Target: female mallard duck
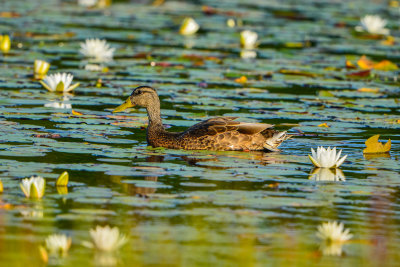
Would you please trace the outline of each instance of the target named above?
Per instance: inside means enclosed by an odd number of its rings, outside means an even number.
[[[148,113],[149,121],[147,129],[147,143],[153,147],[161,147],[177,149],[198,150],[260,150],[279,151],[278,146],[285,140],[289,138],[286,132],[279,132],[272,129],[273,125],[269,124],[255,123],[245,123],[235,121],[236,117],[217,117],[206,120],[194,125],[183,132],[170,132],[166,131],[162,123],[160,112],[160,101],[155,89],[147,86],[141,86],[134,89],[131,95],[123,104],[116,108],[113,112],[119,112],[131,107],[138,106],[146,108]]]

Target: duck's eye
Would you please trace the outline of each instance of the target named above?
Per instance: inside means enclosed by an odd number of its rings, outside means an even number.
[[[142,93],[142,91],[141,90],[137,90],[136,93],[138,95]]]

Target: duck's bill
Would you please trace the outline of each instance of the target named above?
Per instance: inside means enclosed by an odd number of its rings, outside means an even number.
[[[127,108],[134,107],[134,106],[131,102],[130,98],[128,98],[125,102],[113,110],[113,113],[120,112],[126,110]]]

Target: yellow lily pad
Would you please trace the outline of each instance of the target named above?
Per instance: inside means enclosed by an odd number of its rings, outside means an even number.
[[[371,153],[389,153],[389,152],[391,148],[391,140],[389,139],[387,143],[383,145],[380,141],[379,143],[378,140],[380,135],[374,135],[365,141],[366,147],[363,151],[364,154]]]

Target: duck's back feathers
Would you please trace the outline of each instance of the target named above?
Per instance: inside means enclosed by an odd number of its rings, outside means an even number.
[[[191,136],[196,137],[207,135],[215,135],[232,131],[236,131],[242,134],[249,135],[254,135],[274,126],[270,124],[256,123],[247,123],[235,121],[236,117],[214,117],[194,125],[181,134],[183,135],[187,135]]]
[[[279,141],[271,142],[265,146],[267,140],[274,137],[276,131],[272,129],[273,125],[260,123],[248,123],[235,121],[236,117],[215,117],[196,124],[191,127],[177,136],[175,148],[192,149],[226,150],[264,150],[266,149],[276,151],[281,142],[282,138],[274,138]]]

